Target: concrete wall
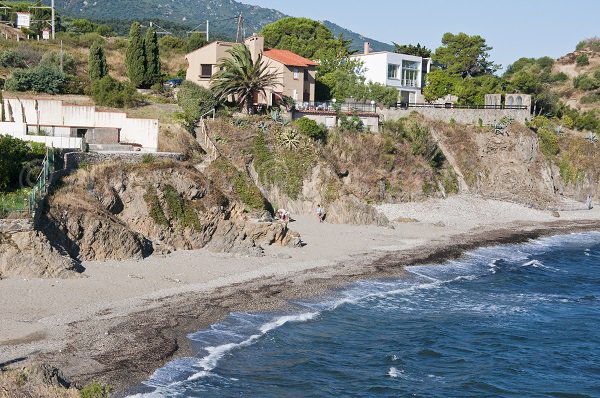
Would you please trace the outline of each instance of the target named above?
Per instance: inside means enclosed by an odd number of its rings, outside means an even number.
[[[292,116],[293,120],[303,117],[313,120],[330,128],[337,126],[339,126],[340,122],[335,113],[311,113],[298,111],[294,111]],[[376,133],[379,132],[379,117],[372,115],[357,115],[361,120],[368,131]]]
[[[416,112],[430,119],[445,122],[450,122],[452,118],[456,122],[462,124],[479,124],[479,119],[484,124],[489,124],[500,121],[503,117],[511,117],[518,122],[523,123],[531,117],[529,110],[495,109],[450,109],[439,107],[441,108],[410,108],[406,110],[402,109],[378,109],[377,112],[382,116],[382,121],[395,120],[409,116],[411,112]]]
[[[27,123],[30,132],[37,132],[37,126],[56,137],[35,138],[35,136],[27,136],[26,140],[40,142],[54,143],[56,148],[62,142],[73,145],[71,141],[63,140],[73,135],[70,128],[109,128],[121,130],[121,142],[141,145],[147,151],[156,152],[158,144],[159,123],[157,119],[146,119],[128,118],[124,112],[109,112],[99,111],[93,106],[80,106],[64,104],[63,101],[42,99],[37,100],[33,99],[5,98],[4,104],[5,114],[12,127],[5,123],[1,125],[3,129],[10,130],[13,134],[22,134],[22,122]],[[80,147],[80,143],[77,147],[68,146],[65,148],[73,148]]]

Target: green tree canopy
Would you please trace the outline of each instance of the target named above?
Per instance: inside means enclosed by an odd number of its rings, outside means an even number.
[[[203,87],[201,87],[190,81],[184,81],[182,85],[179,88],[177,99],[177,103],[183,110],[185,124],[189,127],[191,127],[205,114],[216,107],[218,103],[212,91]]]
[[[187,41],[187,52],[191,52],[204,46],[208,43],[205,34],[200,32],[193,32],[189,37]]]
[[[161,74],[161,65],[158,41],[156,32],[151,28],[147,28],[145,39],[146,69],[146,77],[145,82],[147,86],[152,86],[153,84],[161,82],[162,77]]]
[[[305,18],[287,17],[273,23],[266,25],[261,32],[265,39],[265,46],[271,48],[286,49],[310,59],[322,59],[324,55],[344,49],[345,54],[339,55],[348,55],[350,42],[343,39],[334,37],[333,33],[326,26],[320,22]]]
[[[144,41],[141,34],[141,28],[138,22],[134,22],[131,26],[129,37],[129,44],[126,51],[125,64],[129,81],[136,87],[140,87],[144,84],[146,76],[146,58]]]
[[[103,48],[100,42],[95,42],[90,49],[89,57],[88,62],[88,71],[91,82],[101,79],[108,74],[108,68]]]
[[[393,43],[395,48],[394,51],[395,53],[411,55],[427,58],[431,57],[432,50],[424,46],[421,46],[419,42],[417,45],[408,44],[404,45]]]
[[[253,99],[256,94],[261,93],[266,96],[266,92],[268,88],[274,89],[279,85],[276,73],[269,71],[268,66],[262,59],[262,54],[258,55],[257,59],[253,61],[250,51],[244,44],[237,45],[228,50],[230,56],[221,60],[217,66],[219,71],[212,76],[211,81],[211,88],[219,101],[226,101],[231,95],[240,107],[244,106],[247,112],[250,113],[252,109]]]
[[[433,61],[438,64],[451,75],[463,77],[474,77],[493,73],[501,67],[489,60],[489,51],[493,48],[486,44],[486,40],[479,35],[470,36],[462,32],[457,34],[445,33],[442,38],[442,46],[436,49],[432,57]]]

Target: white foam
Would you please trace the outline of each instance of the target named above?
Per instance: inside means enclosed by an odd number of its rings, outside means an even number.
[[[399,371],[396,367],[390,367],[389,371],[388,372],[388,376],[395,378],[399,377],[402,372],[403,371]]]

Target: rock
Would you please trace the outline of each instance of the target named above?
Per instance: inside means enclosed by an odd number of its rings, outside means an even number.
[[[554,217],[558,218],[560,217],[560,213],[557,211],[553,211],[552,210],[551,215]]]
[[[56,387],[69,388],[71,387],[71,383],[65,378],[61,370],[46,363],[41,363],[30,366],[25,369],[30,379],[38,380],[44,384]]]

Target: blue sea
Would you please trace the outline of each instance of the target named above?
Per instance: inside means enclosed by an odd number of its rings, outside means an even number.
[[[543,238],[524,243],[481,248],[467,253],[462,258],[437,265],[407,267],[409,276],[399,279],[361,281],[325,297],[293,302],[295,310],[284,313],[233,313],[221,323],[189,335],[196,352],[195,357],[177,359],[158,370],[137,391],[139,397],[562,397],[600,397],[600,232],[590,232]]]

